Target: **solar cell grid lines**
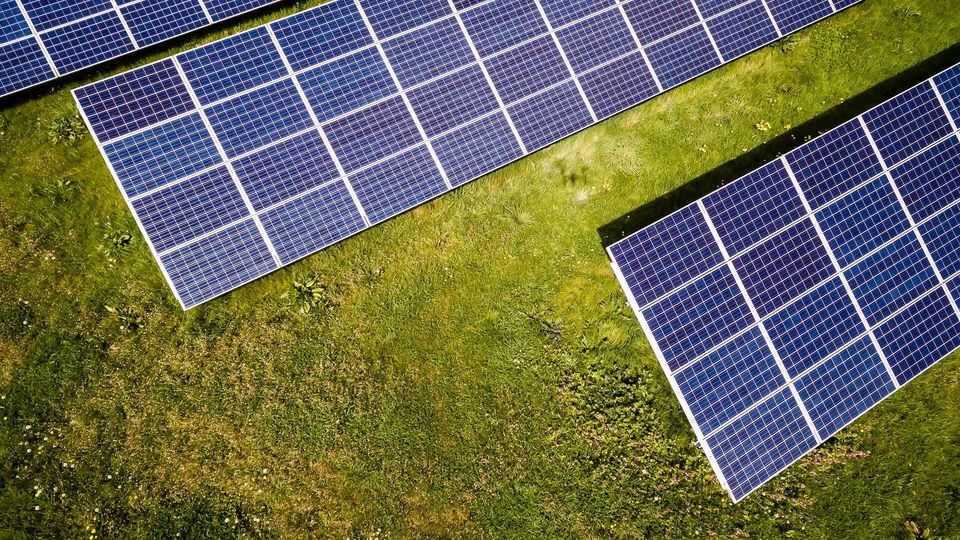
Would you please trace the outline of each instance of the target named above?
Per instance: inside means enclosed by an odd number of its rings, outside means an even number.
[[[779,25],[766,0],[709,3],[699,8],[690,0],[409,0],[335,0],[303,12],[76,90],[74,96],[135,215],[138,200],[222,168],[228,173],[248,212],[229,223],[220,222],[229,209],[209,207],[181,190],[178,207],[196,207],[194,237],[175,244],[159,229],[145,231],[161,266],[183,307],[192,307],[267,272],[374,225],[780,37]],[[272,266],[255,257],[245,259],[250,269],[215,259],[228,253],[210,249],[207,260],[191,245],[229,235],[234,246],[242,234],[251,252],[276,254]],[[807,25],[832,12],[828,0],[782,0]],[[252,223],[261,236],[251,235],[243,223]],[[184,255],[197,261],[184,266]]]
[[[721,484],[737,502],[952,351],[960,348],[960,235],[960,63],[609,247],[613,268]]]
[[[65,1],[35,0],[0,0],[0,97],[34,86],[214,23],[219,22],[272,3],[279,0],[87,0]]]

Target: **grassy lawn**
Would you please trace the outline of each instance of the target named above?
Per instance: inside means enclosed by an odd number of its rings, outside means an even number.
[[[68,89],[304,8],[287,5],[198,39],[183,40],[6,101],[0,114],[0,537],[370,537],[658,537],[867,538],[960,535],[960,357],[954,354],[740,504],[733,506],[718,485],[608,265],[603,246],[959,60],[960,10],[945,0],[868,1],[382,225],[185,314],[174,300],[90,137],[78,123]],[[294,284],[313,280],[317,301],[306,311]]]

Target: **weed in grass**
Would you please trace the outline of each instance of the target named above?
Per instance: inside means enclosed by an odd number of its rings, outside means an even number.
[[[534,217],[521,203],[513,202],[504,206],[503,214],[516,225],[522,226],[531,225],[534,221]]]
[[[281,297],[285,299],[302,314],[307,314],[313,309],[318,308],[329,309],[333,305],[329,297],[327,287],[320,280],[318,274],[311,274],[302,278],[294,280],[290,287]]]
[[[783,53],[789,53],[794,51],[800,43],[800,37],[796,34],[791,34],[784,37],[772,45]]]
[[[58,205],[70,201],[79,190],[78,184],[70,179],[57,178],[51,181],[43,183],[33,188],[34,195],[41,198],[49,199],[53,205]]]
[[[72,143],[78,141],[84,137],[86,130],[78,112],[71,107],[61,107],[54,109],[51,118],[47,127],[47,134],[49,139],[55,143]]]
[[[909,5],[901,5],[893,9],[893,14],[897,17],[901,19],[912,19],[921,17],[922,13],[914,7]]]
[[[120,323],[119,329],[123,332],[136,332],[143,328],[145,321],[143,315],[131,307],[124,305],[116,306],[105,305],[105,310],[116,320]]]
[[[105,227],[109,230],[103,236],[102,242],[98,247],[98,251],[104,255],[111,263],[115,263],[120,256],[130,252],[133,239],[133,237],[129,232],[113,229],[112,225],[108,222]]]

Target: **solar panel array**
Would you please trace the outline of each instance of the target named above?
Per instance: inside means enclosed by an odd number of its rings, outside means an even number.
[[[942,73],[609,247],[612,264],[717,476],[736,502],[955,349],[960,347],[960,153],[960,64]]]
[[[76,90],[75,97],[182,305],[190,307],[391,217],[775,39],[836,11],[830,0],[683,1],[679,0],[337,0],[306,11]]]
[[[273,0],[0,0],[0,97],[119,56],[277,1]]]

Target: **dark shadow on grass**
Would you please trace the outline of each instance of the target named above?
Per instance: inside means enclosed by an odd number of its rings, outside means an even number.
[[[185,45],[207,36],[213,35],[227,28],[243,25],[259,18],[278,14],[283,10],[297,4],[297,0],[282,0],[275,3],[259,7],[240,15],[219,21],[171,38],[122,55],[104,62],[78,70],[0,98],[0,111],[17,106],[45,94],[56,93],[65,89],[90,83],[113,75],[118,68],[132,69],[155,60],[146,61],[158,53],[164,51],[179,50]]]
[[[788,131],[742,155],[696,178],[673,191],[638,207],[597,229],[602,245],[606,247],[679,209],[716,190],[723,184],[736,179],[802,144],[809,137],[813,137],[840,125],[848,120],[944,70],[960,61],[960,43],[955,45],[841,103],[810,120]]]

